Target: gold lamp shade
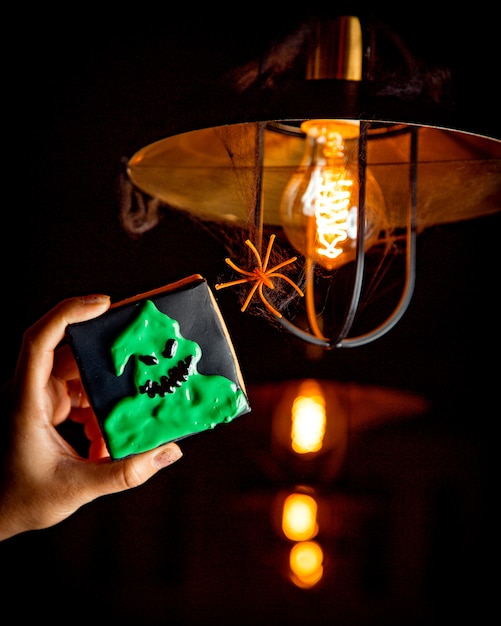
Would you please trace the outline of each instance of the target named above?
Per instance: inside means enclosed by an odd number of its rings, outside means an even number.
[[[131,180],[139,189],[173,208],[186,210],[203,219],[246,224],[255,201],[256,177],[259,171],[259,123],[243,123],[197,130],[165,138],[142,148],[131,157],[128,163],[128,173]],[[419,128],[419,140],[416,221],[418,232],[430,226],[484,216],[500,211],[501,183],[501,141],[463,132],[423,126]],[[409,136],[406,125],[377,122],[369,131],[367,166],[379,183],[386,201],[387,218],[390,228],[400,228],[406,225],[408,204]],[[262,139],[264,143],[262,173],[265,224],[272,226],[280,225],[279,206],[284,189],[303,157],[305,137],[293,123],[272,121],[264,126]]]

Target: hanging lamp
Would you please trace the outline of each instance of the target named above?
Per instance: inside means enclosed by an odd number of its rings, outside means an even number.
[[[292,72],[284,77],[261,76],[250,88],[241,90],[224,111],[207,112],[208,123],[184,129],[140,148],[127,160],[126,172],[134,189],[174,210],[184,211],[203,222],[240,233],[226,260],[228,268],[214,289],[238,289],[243,314],[254,307],[301,340],[325,348],[357,347],[372,342],[390,331],[403,316],[412,298],[416,272],[416,237],[429,227],[498,213],[501,206],[501,141],[452,117],[449,106],[432,89],[407,83],[386,68],[394,57],[406,76],[414,72],[413,60],[398,38],[391,38],[386,30],[352,15],[313,21]],[[399,295],[381,310],[383,317],[371,328],[364,328],[363,309],[381,286],[390,260],[402,260]]]

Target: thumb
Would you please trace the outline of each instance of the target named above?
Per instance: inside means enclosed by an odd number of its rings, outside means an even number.
[[[123,491],[142,485],[161,469],[172,464],[184,455],[176,443],[172,442],[158,448],[119,460],[103,463],[93,463],[92,467],[96,469],[93,480],[88,486],[95,493],[90,497],[94,498]]]

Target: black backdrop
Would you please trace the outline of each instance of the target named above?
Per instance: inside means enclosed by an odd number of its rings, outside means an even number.
[[[59,624],[79,617],[149,624],[253,623],[278,619],[291,623],[388,624],[428,624],[465,615],[479,619],[490,602],[490,511],[497,492],[491,489],[494,427],[497,421],[499,328],[495,301],[499,267],[498,216],[431,230],[419,239],[417,289],[408,313],[388,336],[364,348],[328,354],[312,361],[301,346],[258,319],[242,316],[230,296],[221,292],[221,302],[249,386],[307,376],[387,386],[418,392],[432,399],[435,410],[421,419],[364,433],[354,444],[342,483],[333,488],[333,500],[363,502],[379,514],[359,518],[370,528],[342,535],[346,561],[329,588],[305,595],[289,587],[277,566],[284,548],[270,530],[268,507],[275,484],[261,465],[268,452],[269,414],[256,395],[256,411],[220,432],[185,440],[185,459],[141,489],[93,503],[56,528],[17,537],[0,546],[0,561],[7,577],[1,596],[17,616],[43,617]],[[131,13],[107,17],[83,9],[70,15],[28,15],[5,21],[15,34],[4,55],[8,83],[4,129],[5,189],[2,259],[4,291],[3,380],[10,376],[23,329],[61,298],[85,292],[107,292],[117,299],[201,270],[212,282],[225,268],[220,246],[202,231],[168,219],[139,240],[133,240],[120,229],[116,186],[122,159],[142,145],[150,118],[178,113],[179,102],[191,104],[194,118],[199,107],[221,107],[225,103],[200,101],[198,95],[215,80],[261,54],[269,42],[301,21],[301,16],[250,13],[244,17],[184,9],[174,18],[139,6]],[[488,119],[495,115],[494,83],[498,56],[495,21],[489,13],[450,14],[416,8],[411,19],[389,13],[381,15],[425,61],[452,69],[459,105]]]

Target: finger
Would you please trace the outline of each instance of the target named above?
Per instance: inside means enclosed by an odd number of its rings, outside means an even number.
[[[80,466],[81,470],[87,474],[83,478],[83,482],[91,492],[88,496],[94,499],[101,496],[119,492],[142,485],[161,469],[171,465],[182,457],[183,453],[176,443],[172,442],[159,448],[120,460],[109,462],[84,464]]]
[[[92,319],[105,312],[110,307],[110,297],[103,295],[94,295],[77,298],[72,298],[62,301],[42,317],[24,333],[22,345],[18,363],[17,374],[26,385],[28,389],[35,391],[43,388],[51,374],[54,358],[54,351],[64,336],[65,330],[68,324]]]

